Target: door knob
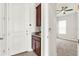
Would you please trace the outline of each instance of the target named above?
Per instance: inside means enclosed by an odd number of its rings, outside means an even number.
[[[3,38],[0,38],[0,40],[3,40]]]

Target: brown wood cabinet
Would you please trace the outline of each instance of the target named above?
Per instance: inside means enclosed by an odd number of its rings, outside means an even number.
[[[41,38],[40,37],[34,36],[32,34],[32,48],[35,53],[39,56],[41,56]]]
[[[39,4],[36,8],[36,26],[41,26],[41,4]]]

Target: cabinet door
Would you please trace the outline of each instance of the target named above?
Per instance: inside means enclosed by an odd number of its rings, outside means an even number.
[[[36,43],[33,37],[32,42],[32,47],[33,51],[35,51]]]
[[[41,4],[37,6],[36,9],[36,26],[41,26]]]
[[[29,22],[29,4],[15,3],[13,4],[11,3],[6,5],[8,5],[8,42],[7,40],[8,44],[8,55],[12,55],[20,53],[28,50],[29,46],[29,43],[27,42],[29,38],[28,36],[29,30],[29,26],[28,28]]]
[[[40,57],[41,53],[41,46],[40,41],[36,41],[36,52]]]

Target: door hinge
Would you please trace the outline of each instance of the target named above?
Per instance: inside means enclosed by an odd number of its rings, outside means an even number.
[[[8,50],[10,50],[9,48]]]
[[[79,45],[79,41],[78,39],[78,43]]]
[[[3,50],[3,53],[5,53],[5,50]]]

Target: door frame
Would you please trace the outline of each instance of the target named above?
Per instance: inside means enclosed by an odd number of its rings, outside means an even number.
[[[56,8],[55,8],[56,7],[56,3],[42,3],[41,7],[42,13],[41,13],[42,17],[41,17],[42,20],[41,20],[41,47],[42,49],[41,49],[41,55],[43,55],[43,56],[50,56],[51,55],[51,56],[57,56],[57,52],[56,52],[56,44],[55,43],[54,44],[51,42],[51,37],[53,42],[56,42],[56,38],[55,37],[53,38],[53,36],[50,36],[51,35],[51,32],[50,31],[52,31],[53,29],[52,29],[51,25],[54,25],[55,23],[54,22],[56,20],[56,17],[54,17],[54,16],[56,16]],[[54,24],[50,24],[50,21],[52,21],[52,17],[54,20],[53,22]],[[50,14],[51,13],[53,15],[53,17],[52,16],[49,16]],[[55,30],[55,26],[54,26],[54,30]],[[57,34],[54,32],[55,34]],[[53,35],[55,35],[52,33]],[[53,9],[54,8],[54,9]],[[51,44],[52,44],[52,45]],[[51,45],[51,46],[50,45]],[[53,50],[53,51],[52,50]]]

